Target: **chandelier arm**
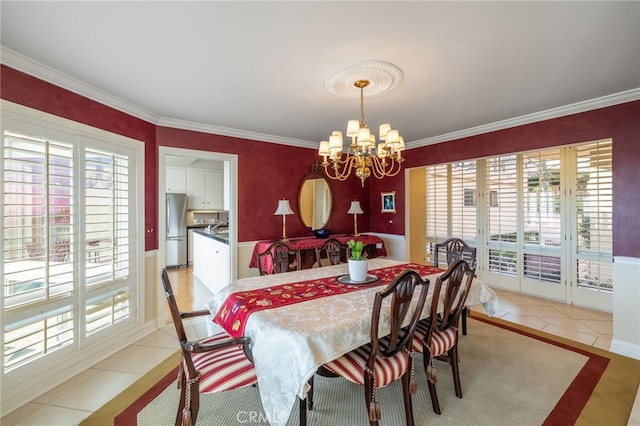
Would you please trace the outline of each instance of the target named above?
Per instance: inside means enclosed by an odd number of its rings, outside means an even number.
[[[401,170],[402,168],[401,163],[397,159],[393,159],[388,172],[387,176],[394,176],[398,174]]]
[[[386,165],[384,168],[383,165],[383,161],[386,164],[386,159],[382,159],[376,156],[372,156],[372,170],[376,178],[381,178],[387,175],[386,169]]]
[[[343,181],[346,180],[346,176],[341,175],[337,173],[333,167],[334,166],[330,163],[325,166],[325,173],[328,178],[335,180]],[[330,169],[334,169],[334,174],[331,173]]]
[[[325,174],[330,178],[335,180],[344,181],[349,177],[353,164],[351,164],[355,161],[356,157],[352,155],[347,157],[343,162],[337,161],[333,161],[325,165]],[[340,165],[344,165],[342,172],[340,170]],[[329,169],[333,170],[333,176]]]
[[[401,168],[400,162],[393,158],[386,158],[386,167],[382,168],[382,161],[384,160],[377,157],[373,157],[373,173],[376,178],[380,179],[384,177],[391,177],[396,175],[400,172]]]
[[[389,170],[385,176],[390,177],[396,176],[401,170],[401,166],[399,162],[395,161],[393,161],[393,165]],[[397,168],[394,167],[397,165]],[[395,169],[395,170],[392,169],[396,168]]]

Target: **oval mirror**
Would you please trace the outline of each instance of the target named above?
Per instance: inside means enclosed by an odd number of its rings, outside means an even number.
[[[298,210],[302,223],[313,230],[319,229],[325,227],[329,221],[332,209],[332,195],[330,187],[325,178],[316,173],[310,173],[305,176],[302,182],[299,193],[298,204]]]

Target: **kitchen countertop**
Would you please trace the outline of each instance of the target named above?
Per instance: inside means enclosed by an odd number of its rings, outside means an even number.
[[[203,230],[198,229],[194,229],[194,233],[196,233],[205,237],[207,237],[217,241],[228,245],[229,243],[229,235],[228,228],[225,228],[225,231],[221,232],[217,232],[215,231],[211,232],[207,232]]]

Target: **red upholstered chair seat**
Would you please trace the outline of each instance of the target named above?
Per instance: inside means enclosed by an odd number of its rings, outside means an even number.
[[[436,357],[447,353],[457,342],[458,335],[457,328],[450,328],[442,332],[434,329],[431,345],[432,356]],[[419,321],[412,342],[412,350],[417,352],[422,353],[423,349],[423,342],[428,332],[429,323],[424,321]]]
[[[253,364],[249,361],[240,345],[225,348],[212,352],[194,353],[191,355],[195,368],[200,374],[200,393],[209,393],[225,391],[251,385],[257,383],[257,378]],[[231,339],[228,335],[223,332],[201,341],[200,344],[209,344]]]
[[[367,344],[356,349],[328,363],[324,364],[324,367],[336,374],[352,382],[360,385],[364,385],[365,367],[369,358],[371,350],[371,345]],[[401,351],[391,357],[386,358],[380,357],[376,357],[373,372],[374,370],[377,388],[381,388],[392,383],[406,373],[409,367],[409,356],[405,351]]]

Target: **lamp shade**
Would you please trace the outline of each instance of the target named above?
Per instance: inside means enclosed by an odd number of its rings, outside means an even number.
[[[398,131],[393,129],[388,131],[385,142],[389,145],[399,145],[400,143],[400,136]]]
[[[329,150],[332,151],[341,151],[343,147],[343,141],[341,135],[342,134],[332,134],[329,139]]]
[[[346,131],[347,136],[352,137],[357,136],[359,128],[360,128],[360,124],[358,120],[349,120],[347,124],[347,133]]]
[[[318,154],[322,156],[322,155],[326,155],[326,156],[330,155],[329,145],[329,141],[321,141],[320,144]]]
[[[370,144],[371,138],[371,134],[369,129],[365,127],[366,128],[363,128],[359,129],[357,136],[357,141],[358,145],[363,146],[367,146]]]
[[[350,214],[363,214],[364,212],[361,207],[359,201],[352,201],[349,209],[347,213]]]
[[[274,215],[289,215],[293,214],[293,212],[290,207],[289,200],[283,199],[284,200],[279,200],[278,206],[276,211],[275,211]]]
[[[384,123],[379,126],[379,139],[382,141],[384,141],[388,133],[391,129],[391,127],[389,123]]]

